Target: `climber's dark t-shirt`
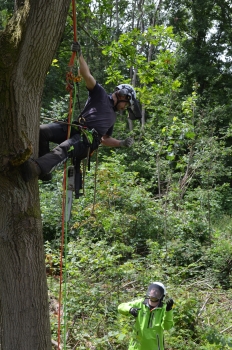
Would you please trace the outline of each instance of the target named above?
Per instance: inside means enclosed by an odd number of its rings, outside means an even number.
[[[82,118],[85,120],[84,125],[90,129],[94,128],[100,136],[106,135],[111,136],[113,131],[113,127],[116,120],[116,114],[113,108],[114,104],[111,95],[107,95],[107,94],[103,87],[98,83],[96,83],[95,87],[89,91],[89,95],[84,108],[81,114]]]

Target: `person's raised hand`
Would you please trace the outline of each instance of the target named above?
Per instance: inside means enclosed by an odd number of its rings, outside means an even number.
[[[71,46],[71,49],[72,51],[77,53],[79,57],[80,57],[82,53],[80,44],[79,43],[74,41]]]

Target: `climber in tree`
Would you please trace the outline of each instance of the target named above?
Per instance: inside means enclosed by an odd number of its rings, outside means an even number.
[[[82,54],[81,47],[78,42],[74,42],[71,48],[73,52],[76,52],[79,57],[79,63],[80,73],[84,80],[89,93],[89,95],[84,108],[77,121],[72,122],[80,127],[71,127],[70,139],[67,139],[67,124],[56,122],[40,126],[39,149],[39,158],[35,159],[31,158],[21,165],[22,178],[27,182],[33,178],[38,177],[42,180],[46,181],[51,179],[51,173],[58,165],[63,163],[69,158],[83,159],[87,157],[89,150],[91,154],[100,144],[111,147],[131,147],[133,143],[133,139],[129,137],[124,140],[119,140],[112,137],[113,127],[116,120],[116,112],[128,109],[130,118],[133,119],[140,119],[141,115],[136,98],[136,93],[133,87],[128,84],[119,84],[113,93],[108,95],[104,89],[95,79],[90,72],[89,68]],[[94,130],[91,144],[80,128],[86,128],[89,130]],[[58,143],[57,147],[50,151],[49,142]]]
[[[119,313],[126,315],[133,315],[136,319],[134,329],[128,350],[164,350],[164,340],[163,331],[171,329],[173,326],[173,313],[172,308],[174,303],[172,299],[168,299],[166,303],[163,300],[166,293],[166,290],[164,286],[161,282],[152,282],[148,287],[145,299],[144,298],[120,304],[118,308]]]

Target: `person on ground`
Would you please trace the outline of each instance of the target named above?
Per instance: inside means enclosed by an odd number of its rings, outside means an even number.
[[[166,290],[164,286],[161,282],[152,282],[148,287],[145,299],[142,298],[118,305],[118,312],[124,315],[132,315],[136,319],[132,336],[128,350],[164,350],[164,337],[163,332],[172,328],[173,326],[173,313],[172,308],[174,303],[172,299],[170,299],[165,302],[163,300],[166,293]]]
[[[62,123],[56,122],[40,126],[39,145],[39,158],[35,159],[31,158],[21,165],[21,171],[23,179],[27,182],[36,177],[44,181],[50,180],[52,171],[59,165],[63,163],[69,158],[75,158],[79,160],[86,158],[90,154],[97,149],[100,144],[111,147],[131,147],[133,143],[133,138],[129,137],[124,140],[119,140],[112,137],[113,129],[116,119],[116,112],[121,112],[128,108],[131,119],[140,119],[141,115],[136,98],[136,93],[133,87],[128,84],[119,84],[113,93],[108,95],[104,89],[95,79],[90,72],[89,68],[82,54],[81,47],[78,42],[74,42],[71,48],[73,52],[76,52],[79,57],[79,64],[80,74],[84,79],[89,95],[84,108],[77,121],[72,122],[77,126],[71,126],[70,138],[67,140],[67,133],[68,127],[67,123]],[[59,144],[50,152],[49,144],[51,142]],[[91,131],[92,136],[90,140],[84,131]],[[136,114],[132,111],[136,109]]]

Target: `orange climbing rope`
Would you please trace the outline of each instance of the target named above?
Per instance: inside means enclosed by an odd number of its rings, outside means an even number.
[[[64,167],[63,185],[62,208],[62,229],[60,251],[60,272],[59,295],[59,299],[58,322],[58,349],[60,349],[61,337],[61,319],[62,297],[62,293],[63,271],[63,264],[64,246],[66,246],[66,241],[65,232],[67,232],[67,220],[65,220],[66,195],[67,181],[67,166],[65,162]],[[74,63],[77,56],[75,51],[73,52],[70,60],[68,65],[70,70],[66,75],[66,88],[69,93],[69,103],[68,124],[67,139],[70,137],[72,116],[73,114],[73,86],[75,83],[80,81],[80,77],[78,75],[76,78],[72,71],[74,66]],[[73,39],[76,43],[77,39],[76,18],[76,7],[75,0],[72,0],[72,8],[73,30]],[[66,349],[66,334],[64,334],[64,349]],[[66,329],[64,326],[64,333],[66,333]]]

